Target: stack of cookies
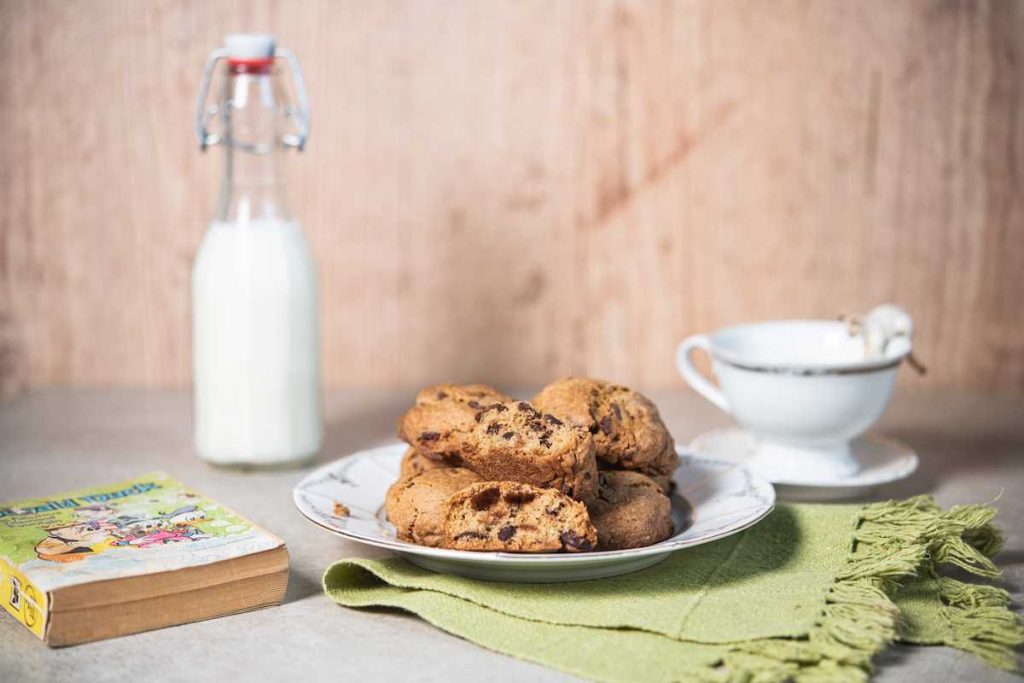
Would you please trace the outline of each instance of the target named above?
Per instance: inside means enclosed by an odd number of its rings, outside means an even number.
[[[674,532],[669,499],[671,476],[679,460],[673,442],[653,403],[632,389],[593,379],[565,378],[548,385],[530,401],[517,401],[486,385],[436,385],[420,391],[412,408],[399,420],[399,436],[411,446],[403,457],[400,476],[386,494],[386,512],[400,539],[428,546],[465,550],[519,552],[574,552],[642,547],[667,539]]]

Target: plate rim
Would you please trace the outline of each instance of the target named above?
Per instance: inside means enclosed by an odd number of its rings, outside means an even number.
[[[762,509],[753,512],[738,525],[708,536],[690,539],[670,538],[655,544],[639,548],[577,553],[514,553],[495,551],[472,551],[430,547],[386,537],[368,538],[345,530],[330,526],[308,514],[299,498],[303,495],[322,496],[302,488],[312,479],[321,479],[340,462],[358,455],[405,448],[406,444],[398,442],[358,450],[325,463],[306,474],[292,489],[292,500],[298,512],[307,520],[333,534],[357,543],[378,547],[400,553],[408,553],[467,563],[491,564],[496,563],[530,565],[556,563],[560,565],[585,564],[627,558],[637,558],[650,555],[665,554],[719,540],[750,528],[762,520],[776,508],[777,496],[773,483],[744,465],[696,454],[677,446],[681,460],[680,467],[686,461],[734,470],[742,470],[766,497],[767,503]]]

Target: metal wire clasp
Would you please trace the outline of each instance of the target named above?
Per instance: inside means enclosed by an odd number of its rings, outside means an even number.
[[[285,59],[290,67],[298,108],[289,106],[285,107],[285,113],[295,121],[296,133],[286,133],[282,138],[284,145],[293,147],[301,152],[304,148],[310,134],[310,112],[304,80],[303,72],[296,56],[289,48],[277,48],[275,52],[275,59],[279,55]]]
[[[284,113],[295,122],[295,131],[282,135],[282,143],[286,146],[302,151],[309,137],[311,124],[308,100],[302,71],[296,55],[289,48],[275,48],[274,59],[284,59],[289,66],[297,100],[297,107],[285,106]],[[209,91],[217,63],[229,56],[227,48],[218,48],[211,52],[206,62],[200,85],[195,114],[195,130],[201,152],[222,142],[222,136],[209,132],[209,124],[213,117],[220,113],[220,106],[216,103],[208,105]]]

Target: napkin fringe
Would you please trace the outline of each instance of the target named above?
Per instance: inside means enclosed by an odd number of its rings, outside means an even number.
[[[895,640],[899,610],[891,598],[904,579],[927,572],[938,578],[949,630],[946,644],[973,653],[994,666],[1013,671],[1018,664],[1014,648],[1024,642],[1024,628],[1009,607],[1010,595],[1004,590],[986,585],[970,584],[936,575],[938,565],[953,565],[979,577],[996,578],[1001,574],[990,558],[1002,547],[1002,534],[991,524],[996,512],[992,507],[980,505],[957,506],[943,512],[929,495],[868,505],[861,509],[853,531],[849,556],[830,587],[817,624],[805,639],[769,639],[740,644],[723,659],[728,680],[777,680],[861,682],[870,675],[872,657]]]
[[[974,654],[993,666],[1012,671],[1018,667],[1018,659],[1014,649],[1024,644],[1024,627],[1017,616],[1009,608],[1011,600],[1008,592],[997,587],[980,584],[969,584],[947,577],[939,577],[939,587],[940,597],[946,605],[942,611],[948,628],[945,644]]]

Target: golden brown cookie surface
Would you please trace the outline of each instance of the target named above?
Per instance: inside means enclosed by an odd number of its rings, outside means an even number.
[[[477,483],[463,489],[450,498],[445,526],[445,547],[464,550],[520,552],[580,552],[595,549],[597,536],[584,505],[551,489],[545,489],[519,483],[503,481]]]
[[[457,456],[460,448],[462,435],[473,430],[478,413],[488,405],[510,401],[511,398],[491,387],[480,384],[465,385],[439,384],[421,390],[416,398],[415,405],[403,415],[398,424],[398,436],[426,457],[437,458],[447,455],[451,457]]]
[[[548,385],[534,397],[533,402],[538,409],[554,415],[570,424],[587,430],[593,435],[597,458],[611,467],[639,471],[653,475],[670,475],[676,468],[678,461],[673,439],[666,428],[655,405],[643,395],[626,387],[594,379],[569,377],[558,380]]]
[[[400,477],[411,477],[432,469],[459,466],[460,462],[454,458],[448,458],[436,459],[428,457],[410,446],[403,455],[400,465]]]
[[[597,472],[593,440],[587,432],[567,425],[554,416],[540,412],[526,401],[493,404],[480,412],[474,430],[462,438],[460,455],[466,466],[488,481],[514,481],[544,488],[553,488],[570,497],[585,501],[596,495]]]
[[[399,539],[428,546],[440,546],[443,540],[447,500],[455,493],[471,484],[479,482],[481,478],[469,469],[450,467],[432,469],[411,477],[401,478],[390,487],[386,495],[385,504],[388,519],[394,526]]]
[[[667,496],[671,495],[676,487],[671,474],[657,474],[645,471],[639,472],[656,484],[662,492]],[[638,470],[626,470],[612,466],[603,461],[598,460],[599,475],[603,472],[635,472]]]
[[[598,495],[588,506],[591,520],[597,531],[599,550],[609,550],[644,547],[669,538],[674,532],[670,500],[661,490],[660,486],[649,478],[637,472],[621,470],[600,472]]]

